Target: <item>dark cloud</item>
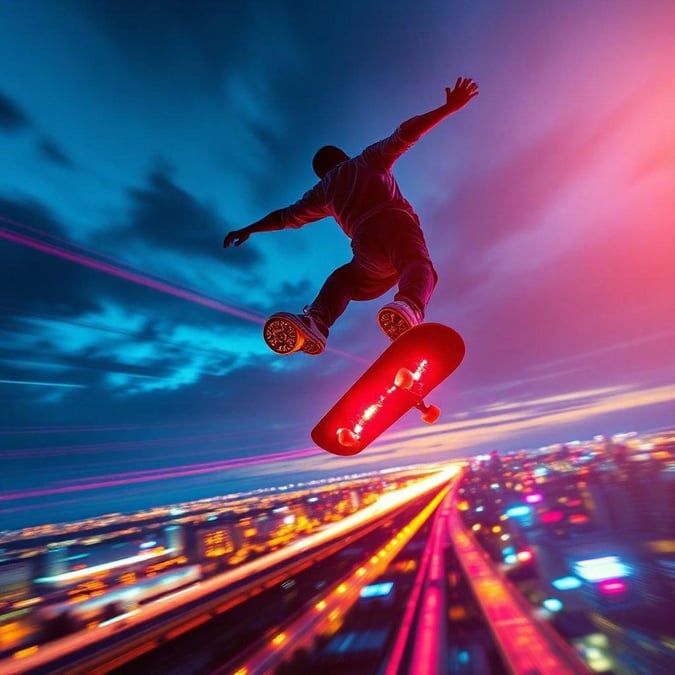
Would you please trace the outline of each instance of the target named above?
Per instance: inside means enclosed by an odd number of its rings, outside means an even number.
[[[38,148],[40,155],[50,163],[67,169],[71,169],[75,168],[75,163],[73,159],[65,153],[59,145],[55,142],[44,137],[38,144]]]
[[[37,402],[48,393],[62,396],[62,405],[40,405],[40,425],[82,426],[135,424],[141,430],[135,437],[142,440],[144,427],[168,425],[167,438],[181,435],[181,427],[209,429],[234,437],[232,443],[219,438],[217,446],[203,444],[176,448],[175,439],[171,444],[172,454],[168,456],[165,449],[159,448],[153,460],[165,463],[175,456],[197,461],[217,447],[221,456],[227,456],[228,446],[236,443],[250,445],[251,410],[264,411],[265,425],[257,431],[265,435],[267,430],[282,427],[289,430],[276,444],[309,443],[309,428],[331,405],[340,385],[331,378],[327,362],[299,354],[292,357],[296,366],[303,366],[295,379],[283,368],[269,368],[269,361],[278,357],[269,354],[254,364],[241,365],[220,376],[207,368],[195,382],[175,389],[160,387],[146,392],[126,393],[118,386],[113,394],[105,378],[111,373],[130,375],[129,391],[141,382],[156,383],[171,379],[178,360],[174,352],[151,367],[123,363],[112,356],[91,355],[64,358],[57,360],[66,374],[43,373],[42,381],[73,382],[81,387],[68,389],[53,389],[45,387],[11,387],[18,401],[3,411],[4,425],[33,427]],[[27,370],[18,364],[9,368],[3,367],[3,379],[35,380],[35,370]],[[231,353],[222,357],[212,355],[211,362],[226,366],[234,358]],[[359,367],[348,363],[355,377]],[[297,410],[304,411],[299,421]],[[288,390],[293,381],[293,394]]]
[[[94,309],[98,305],[89,287],[91,275],[87,270],[73,263],[20,244],[2,240],[0,244],[0,303],[6,307],[19,307],[23,310],[36,312],[63,313],[67,316]],[[28,238],[39,245],[49,244],[66,235],[65,229],[46,207],[34,202],[14,201],[0,197],[0,227]]]
[[[247,38],[247,28],[260,10],[256,3],[237,0],[224,3],[213,0],[200,2],[198,9],[180,0],[167,0],[161,3],[137,3],[132,0],[117,0],[113,2],[76,2],[81,12],[91,20],[93,24],[118,50],[122,57],[145,69],[154,78],[164,78],[166,83],[180,81],[207,88],[214,92],[220,91],[224,70],[242,60],[251,48]]]
[[[199,202],[196,198],[173,181],[168,170],[164,166],[151,172],[144,187],[134,188],[129,192],[130,210],[127,224],[112,228],[102,235],[102,241],[117,247],[126,243],[148,246],[150,250],[161,249],[193,257],[213,259],[237,267],[247,268],[261,261],[261,257],[255,246],[248,245],[237,251],[237,255],[227,255],[222,246],[223,239],[227,232],[236,228],[229,224],[212,208]]]
[[[11,132],[20,131],[29,128],[31,125],[30,117],[20,107],[20,106],[8,97],[0,92],[0,130]]]

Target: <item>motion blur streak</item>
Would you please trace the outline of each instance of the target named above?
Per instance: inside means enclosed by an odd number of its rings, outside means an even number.
[[[8,230],[0,227],[0,238],[40,251],[125,280],[176,297],[252,322],[263,325],[264,321],[262,317],[243,311],[190,291],[185,290],[131,271],[66,250]]]
[[[236,468],[244,468],[256,465],[297,459],[316,455],[317,450],[314,446],[290,451],[270,454],[259,457],[237,458],[198,465],[189,465],[141,472],[129,474],[118,474],[114,477],[92,477],[87,484],[8,492],[0,494],[0,502],[18,499],[27,499],[51,495],[82,491],[95,490],[123,485],[205,474]]]

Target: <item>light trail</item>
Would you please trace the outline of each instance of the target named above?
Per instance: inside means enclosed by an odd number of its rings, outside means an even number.
[[[180,428],[186,426],[182,424],[152,425],[131,424],[122,424],[118,425],[83,425],[63,426],[6,427],[0,430],[0,435],[34,435],[45,434],[93,432],[112,432],[137,431],[151,429],[157,429]]]
[[[71,485],[10,491],[4,491],[0,496],[0,502],[4,502],[78,492],[96,490],[113,487],[206,474],[232,469],[245,468],[262,464],[271,464],[283,461],[291,461],[317,455],[318,450],[315,446],[253,457],[243,457],[208,463],[201,465],[189,465],[122,474],[99,476],[91,477],[88,483],[81,485]]]
[[[232,440],[233,434],[220,432],[212,434],[205,434],[194,436],[185,436],[125,441],[113,441],[88,444],[70,445],[42,446],[26,448],[9,448],[5,450],[0,450],[0,459],[55,456],[70,456],[83,454],[105,452],[147,449],[158,447],[204,443],[205,442]],[[259,443],[234,447],[228,447],[228,452],[257,449],[262,450],[263,447]],[[284,442],[280,440],[264,447],[270,447]],[[215,450],[222,455],[223,448]]]
[[[261,325],[265,322],[264,318],[235,308],[218,301],[188,290],[183,289],[138,273],[58,247],[0,227],[0,238],[98,271],[190,302]]]
[[[70,499],[59,499],[54,502],[50,502],[46,504],[43,502],[6,506],[0,509],[0,516],[18,513],[23,513],[33,511],[39,511],[43,512],[47,509],[58,506],[61,509],[93,502],[100,502],[100,495],[96,494],[89,494]],[[0,530],[5,529],[20,530],[22,526],[16,526],[13,522],[10,527],[1,526]],[[83,517],[78,520],[87,520]]]
[[[69,383],[45,382],[32,381],[14,380],[10,380],[0,379],[0,384],[10,384],[30,386],[58,387],[67,388],[86,388],[86,385]]]
[[[223,466],[230,468],[238,466],[240,462],[246,462],[256,460],[253,464],[258,464],[262,460],[272,463],[280,461],[286,461],[298,458],[304,458],[312,455],[308,451],[315,448],[301,448],[294,450],[279,451],[262,455],[258,452],[255,457],[241,457],[201,463],[195,463],[188,465],[181,465],[174,467],[162,467],[151,469],[141,469],[116,473],[106,473],[105,476],[78,478],[55,481],[53,485],[73,486],[87,483],[92,480],[115,479],[149,477],[157,476],[162,477],[168,472],[197,466],[206,470],[207,466],[212,466],[214,471],[218,471]],[[254,449],[260,446],[248,446],[248,448],[237,448],[237,450]]]
[[[134,269],[127,262],[121,259],[68,240],[68,239],[56,235],[8,218],[0,215],[0,222],[4,222],[14,227],[35,233],[41,237],[50,239],[67,247],[88,253],[98,259],[106,260],[123,268]],[[203,297],[218,301],[213,296],[209,296],[183,284],[177,284],[171,280],[155,273],[150,276],[156,280],[166,283],[171,286],[194,292]],[[242,307],[240,311],[246,311]],[[233,307],[236,310],[241,308]]]

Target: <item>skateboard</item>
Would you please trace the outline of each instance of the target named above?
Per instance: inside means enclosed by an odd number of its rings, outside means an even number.
[[[324,416],[312,430],[311,436],[316,445],[333,454],[345,456],[358,454],[413,407],[419,409],[425,422],[434,423],[440,415],[440,407],[424,403],[424,397],[451,374],[460,365],[465,353],[465,346],[462,338],[455,330],[439,323],[424,323],[410,329],[392,343]]]

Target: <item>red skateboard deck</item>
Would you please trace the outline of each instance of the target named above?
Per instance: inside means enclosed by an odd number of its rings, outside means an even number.
[[[425,323],[412,328],[392,343],[325,415],[312,431],[311,436],[316,445],[336,455],[349,456],[360,452],[378,437],[411,408],[416,407],[423,411],[423,418],[430,423],[436,420],[441,411],[435,406],[427,406],[422,399],[460,365],[465,353],[465,346],[462,338],[456,331],[444,325],[436,323]]]

